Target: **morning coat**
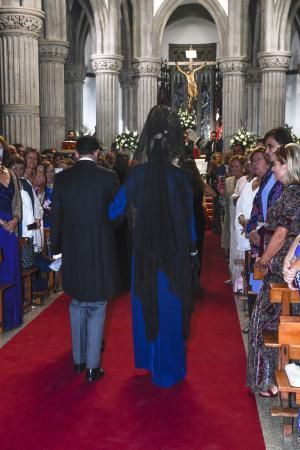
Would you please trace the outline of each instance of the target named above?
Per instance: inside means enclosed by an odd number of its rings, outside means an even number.
[[[51,216],[52,220],[51,235],[51,247],[53,254],[62,253],[62,280],[63,290],[74,299],[81,301],[92,301],[109,300],[119,292],[119,273],[116,250],[114,229],[108,218],[108,206],[118,187],[117,178],[114,172],[98,166],[91,160],[83,160],[77,162],[74,166],[56,175],[54,184]]]

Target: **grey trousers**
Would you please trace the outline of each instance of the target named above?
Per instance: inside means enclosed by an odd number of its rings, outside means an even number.
[[[89,302],[84,302],[72,299],[70,306],[70,316],[72,340],[73,359],[75,364],[79,364],[86,363],[86,368],[98,368],[100,364],[100,359],[102,342],[106,307],[107,301]]]

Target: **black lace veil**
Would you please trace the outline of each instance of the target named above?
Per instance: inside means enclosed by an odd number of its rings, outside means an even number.
[[[183,302],[183,336],[188,337],[189,321],[193,305],[193,288],[190,255],[191,244],[190,233],[191,207],[188,203],[190,198],[192,203],[191,187],[185,173],[171,163],[183,156],[184,152],[183,134],[179,119],[176,113],[166,106],[158,105],[151,109],[142,132],[134,158],[141,163],[145,163],[142,168],[143,177],[137,184],[138,193],[136,205],[137,211],[137,220],[133,231],[134,277],[134,289],[137,296],[141,299],[146,326],[147,339],[154,340],[157,336],[159,329],[159,321],[157,279],[158,270],[162,272],[168,277],[171,291]]]

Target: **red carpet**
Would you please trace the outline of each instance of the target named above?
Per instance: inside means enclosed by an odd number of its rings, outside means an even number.
[[[189,344],[188,361],[188,376],[186,381],[169,390],[163,390],[151,384],[149,376],[134,371],[131,334],[130,305],[128,296],[120,298],[112,304],[107,322],[106,339],[107,343],[102,364],[106,372],[104,379],[94,384],[86,384],[82,375],[73,374],[71,364],[69,326],[67,311],[68,301],[64,295],[60,298],[5,346],[0,351],[0,450],[64,450],[68,449],[97,450],[260,450],[265,449],[254,398],[245,387],[245,355],[233,298],[230,289],[222,283],[228,276],[217,237],[207,233],[204,261],[204,272],[202,282],[206,289],[205,298],[198,302],[192,325],[192,336]]]

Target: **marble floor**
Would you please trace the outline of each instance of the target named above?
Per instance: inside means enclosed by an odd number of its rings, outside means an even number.
[[[292,439],[286,440],[283,439],[282,430],[282,419],[280,418],[271,417],[270,412],[271,405],[278,403],[278,399],[263,399],[257,396],[256,398],[259,415],[266,446],[266,450],[289,450],[300,449],[300,445],[297,441],[297,437],[295,432]],[[24,314],[24,324],[17,329],[3,333],[0,337],[0,348],[9,342],[11,338],[17,334],[33,320],[53,302],[61,293],[61,291],[48,298],[42,306],[36,306],[31,312]],[[241,331],[248,323],[247,313],[245,310],[245,302],[237,296],[235,298],[237,310],[241,327]],[[247,335],[241,332],[245,347],[245,351],[247,352]],[[247,420],[247,415],[245,411],[245,420]]]

